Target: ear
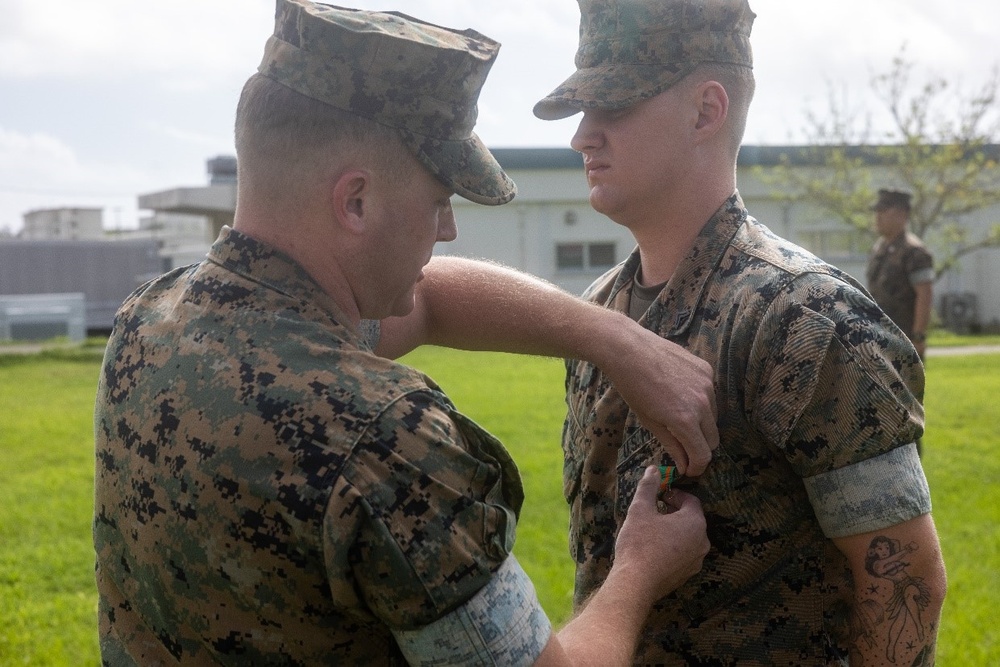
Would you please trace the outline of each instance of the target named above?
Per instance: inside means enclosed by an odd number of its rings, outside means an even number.
[[[360,233],[364,231],[366,226],[366,215],[370,213],[372,202],[372,176],[369,171],[362,169],[353,169],[342,172],[334,178],[330,195],[333,213],[338,224],[346,230],[355,233]]]
[[[728,116],[729,99],[724,87],[717,81],[709,80],[701,83],[696,87],[695,98],[698,110],[698,117],[696,127],[697,132],[707,138],[716,134],[722,129]]]

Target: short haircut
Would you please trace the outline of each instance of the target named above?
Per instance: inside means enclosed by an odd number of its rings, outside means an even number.
[[[276,193],[293,192],[311,176],[320,176],[333,164],[363,155],[373,167],[391,178],[403,176],[401,153],[407,152],[396,130],[312,99],[260,74],[254,74],[245,84],[236,110],[235,135],[238,177],[251,179],[256,187],[264,187]]]
[[[721,84],[726,91],[729,101],[729,108],[727,121],[729,129],[729,135],[734,152],[738,152],[744,136],[750,105],[754,96],[756,84],[752,68],[740,65],[715,63],[707,63],[699,66],[689,77],[696,77],[699,81],[714,80]]]

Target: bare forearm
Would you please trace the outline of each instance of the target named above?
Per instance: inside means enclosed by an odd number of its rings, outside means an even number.
[[[602,667],[631,664],[645,619],[653,601],[648,599],[644,591],[635,590],[635,585],[629,582],[627,577],[616,577],[614,570],[601,588],[590,600],[582,612],[559,631],[557,637],[571,665]]]
[[[850,664],[865,665],[897,664],[934,665],[936,641],[940,617],[940,597],[935,601],[932,596],[926,607],[922,607],[915,587],[911,585],[909,591],[902,591],[897,594],[900,599],[896,605],[884,604],[887,596],[864,592],[856,598],[851,627],[856,628]]]
[[[415,310],[408,317],[385,319],[377,352],[393,359],[422,344],[433,344],[465,350],[488,350],[584,360],[601,368],[639,417],[677,462],[679,472],[695,476],[704,471],[718,442],[712,367],[680,347],[643,328],[624,315],[587,302],[535,277],[490,263],[451,257],[435,258],[424,270],[424,279],[417,285]]]
[[[852,559],[855,587],[855,601],[852,617],[852,665],[903,664],[932,665],[934,660],[940,615],[946,591],[946,576],[936,536],[929,515],[907,522],[918,530],[899,530],[895,527],[866,535],[855,543],[851,550],[856,556]],[[839,547],[848,540],[838,541]]]
[[[921,283],[915,286],[914,322],[913,331],[919,333],[926,333],[930,320],[932,305],[932,283]]]
[[[425,316],[424,342],[459,349],[499,351],[564,358],[581,358],[602,366],[609,351],[611,341],[623,336],[622,328],[630,324],[624,316],[585,302],[558,287],[529,275],[490,263],[443,256],[434,260],[425,271],[425,277],[417,290]]]
[[[916,297],[914,305],[914,316],[912,341],[920,357],[924,359],[926,352],[926,333],[930,322],[932,302],[932,287],[931,282],[917,284],[915,287]]]

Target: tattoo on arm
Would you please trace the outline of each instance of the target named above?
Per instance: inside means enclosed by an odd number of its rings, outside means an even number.
[[[871,541],[864,563],[865,570],[872,578],[864,590],[857,591],[857,602],[852,625],[853,653],[866,653],[881,645],[885,645],[885,660],[896,665],[898,659],[910,659],[909,665],[929,665],[933,655],[933,620],[930,625],[930,633],[926,632],[923,614],[929,603],[931,594],[922,577],[913,576],[910,571],[910,556],[919,549],[915,541],[902,546],[898,540],[879,535]],[[921,646],[929,633],[931,641],[928,645]],[[859,659],[856,664],[865,664]],[[852,654],[852,665],[856,663]]]

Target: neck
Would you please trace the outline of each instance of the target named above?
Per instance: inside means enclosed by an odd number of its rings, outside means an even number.
[[[242,205],[238,199],[233,228],[275,248],[300,265],[329,297],[333,299],[349,322],[356,327],[360,320],[359,309],[348,279],[342,269],[335,232],[316,218],[305,214],[301,211],[282,211],[249,205]]]
[[[907,228],[905,225],[904,227],[884,235],[883,236],[886,242],[890,242],[894,241],[902,236],[906,233]]]
[[[624,224],[630,229],[639,247],[643,277],[646,284],[657,284],[668,281],[689,252],[701,230],[736,189],[735,178],[723,179],[707,192],[705,187],[691,185],[684,190],[684,195],[679,195],[662,204],[645,216]]]

